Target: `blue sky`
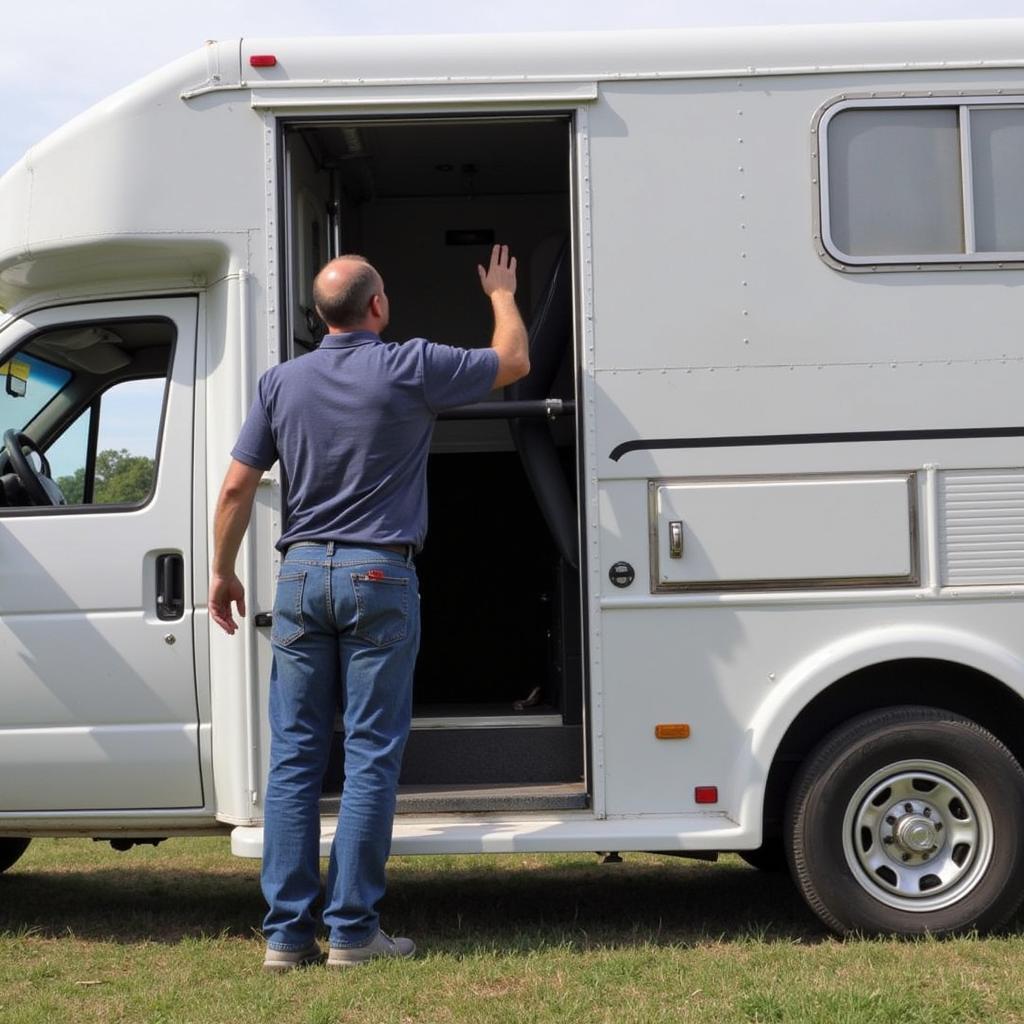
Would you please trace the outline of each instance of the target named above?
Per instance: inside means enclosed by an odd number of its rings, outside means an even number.
[[[135,0],[105,0],[103,6],[78,0],[49,0],[44,4],[5,4],[0,56],[0,174],[33,144],[86,107],[158,66],[201,46],[205,40],[249,36],[453,32],[529,31],[677,27],[734,24],[800,23],[1016,16],[1023,12],[1018,0],[859,0],[855,3],[819,0],[672,0],[504,0],[500,4],[477,0],[376,0],[375,4],[336,0],[178,0],[158,7]]]

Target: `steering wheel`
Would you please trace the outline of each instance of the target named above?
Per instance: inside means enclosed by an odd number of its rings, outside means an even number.
[[[3,435],[4,446],[0,456],[0,471],[9,464],[33,504],[43,506],[58,506],[66,504],[66,500],[60,490],[51,478],[51,470],[48,461],[34,440],[26,434],[9,428]],[[24,452],[24,447],[36,453],[40,459],[41,469],[38,473]]]

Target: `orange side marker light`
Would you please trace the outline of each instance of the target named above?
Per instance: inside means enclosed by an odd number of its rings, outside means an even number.
[[[686,739],[690,737],[690,725],[686,723],[660,723],[655,726],[655,736],[659,739]]]

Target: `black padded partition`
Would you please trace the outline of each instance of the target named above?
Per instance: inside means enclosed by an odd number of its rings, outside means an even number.
[[[535,401],[549,398],[563,361],[572,353],[572,299],[570,247],[567,239],[562,245],[547,285],[536,306],[528,331],[531,371],[526,378],[506,388],[506,399],[512,401]],[[539,507],[562,557],[574,568],[578,568],[578,515],[576,501],[571,491],[548,423],[531,419],[510,419],[510,430]]]

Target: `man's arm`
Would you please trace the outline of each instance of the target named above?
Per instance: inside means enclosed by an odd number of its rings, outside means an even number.
[[[530,369],[528,341],[527,332],[515,301],[516,279],[516,258],[509,258],[508,246],[494,245],[489,266],[486,270],[481,266],[477,266],[482,288],[491,301],[494,315],[494,329],[491,346],[498,353],[499,367],[493,386],[497,388],[506,386],[526,376]]]
[[[239,617],[245,617],[245,589],[235,573],[235,562],[242,538],[248,525],[255,495],[263,470],[252,467],[233,459],[226,474],[219,497],[214,519],[214,555],[208,602],[210,614],[216,624],[231,636],[236,632],[237,626],[232,614],[232,601],[236,604]]]

